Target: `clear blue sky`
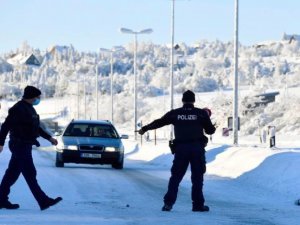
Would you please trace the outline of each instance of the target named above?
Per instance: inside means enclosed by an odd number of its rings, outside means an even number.
[[[108,48],[117,45],[124,45],[133,41],[133,36],[119,33],[118,28],[124,27],[136,30],[151,28],[155,31],[149,35],[142,35],[138,36],[139,41],[151,41],[157,44],[163,44],[170,43],[171,19],[171,0],[0,0],[0,54],[20,46],[22,42],[27,41],[32,47],[44,50],[53,44],[64,45],[72,44],[76,49],[86,51],[95,51],[101,47]],[[203,39],[212,40],[231,41],[233,37],[234,7],[234,0],[176,0],[175,9],[175,42],[183,42],[190,44]],[[277,40],[281,39],[283,32],[290,33],[300,33],[300,0],[240,0],[240,42],[247,45],[266,40]]]

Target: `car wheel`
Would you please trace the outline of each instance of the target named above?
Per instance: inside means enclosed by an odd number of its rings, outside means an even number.
[[[55,166],[58,167],[64,167],[64,163],[62,155],[62,153],[57,152],[56,155],[56,161]]]
[[[123,160],[120,162],[114,163],[112,164],[112,168],[117,169],[123,169],[123,164],[124,164]]]

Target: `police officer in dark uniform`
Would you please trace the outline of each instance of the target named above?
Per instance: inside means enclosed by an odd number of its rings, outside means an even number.
[[[9,209],[15,209],[19,208],[19,204],[13,204],[9,201],[8,196],[10,192],[10,188],[17,180],[20,174],[22,173],[33,195],[37,201],[41,210],[44,210],[57,203],[63,199],[60,196],[54,199],[49,197],[43,192],[38,183],[36,178],[37,174],[33,161],[32,154],[32,145],[40,146],[36,139],[39,135],[50,141],[53,145],[57,145],[57,140],[53,138],[40,127],[39,115],[38,115],[32,105],[37,105],[40,101],[41,91],[33,86],[27,86],[24,90],[23,99],[17,102],[13,107],[9,109],[8,115],[1,127],[0,136],[0,152],[2,152],[7,134],[10,133],[9,147],[12,155],[7,169],[0,185],[0,209],[4,208]]]
[[[193,203],[192,211],[199,212],[209,211],[209,207],[203,204],[205,202],[202,190],[203,186],[203,176],[206,170],[205,149],[208,140],[203,131],[207,134],[212,134],[215,132],[215,128],[210,119],[207,112],[202,109],[194,107],[195,95],[192,91],[189,90],[184,92],[182,97],[183,107],[169,111],[162,118],[155,120],[151,123],[141,128],[138,132],[142,135],[149,130],[156,129],[170,124],[174,125],[175,138],[171,147],[174,152],[174,159],[171,171],[171,176],[169,181],[168,190],[164,197],[164,206],[162,207],[162,211],[170,211],[177,198],[178,187],[185,174],[190,163],[191,168],[192,196],[191,196]]]

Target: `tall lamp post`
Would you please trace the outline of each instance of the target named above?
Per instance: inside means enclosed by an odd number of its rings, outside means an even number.
[[[77,85],[77,119],[80,119],[80,81],[81,77],[79,72],[76,67],[76,65],[74,62],[74,73],[76,73]]]
[[[87,106],[86,91],[86,73],[82,74],[85,76],[83,76],[84,78],[83,83],[83,87],[84,91],[83,89],[84,94],[83,92],[84,100],[84,117],[82,118],[86,119],[87,110]]]
[[[98,73],[98,65],[96,60],[96,67],[95,71],[96,75],[95,74],[96,78],[95,76],[96,80],[95,78],[96,81],[95,86],[96,86],[95,90],[96,102],[96,120],[98,120],[99,108],[99,104],[98,89],[98,85],[99,81],[97,80],[99,80]]]
[[[153,32],[153,31],[151,28],[142,30],[140,31],[134,31],[130,29],[126,28],[120,28],[120,32],[122,33],[129,34],[133,34],[134,36],[134,129],[136,132],[137,128],[137,75],[136,64],[137,46],[137,35],[142,34],[149,34]],[[137,134],[135,131],[135,140],[137,140]]]
[[[171,44],[170,61],[170,109],[172,110],[174,107],[174,87],[173,89],[174,83],[173,84],[174,77],[174,30],[175,24],[174,26],[175,10],[175,0],[172,0],[172,7],[171,30]],[[173,138],[173,127],[171,124],[170,131],[170,140],[174,139]]]
[[[235,15],[234,40],[234,91],[233,118],[233,143],[237,145],[238,143],[238,97],[238,34],[239,10],[239,1],[237,0],[235,0]]]
[[[114,109],[113,104],[114,106],[113,101],[114,103],[113,98],[113,53],[118,52],[116,51],[120,51],[123,49],[120,47],[114,47],[111,49],[100,48],[100,52],[103,52],[110,53],[110,86],[111,102],[111,120],[112,124],[114,120],[114,114],[113,116]]]

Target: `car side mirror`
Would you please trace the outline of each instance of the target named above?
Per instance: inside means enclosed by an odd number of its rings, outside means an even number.
[[[127,135],[121,135],[121,139],[128,139],[130,137]]]

